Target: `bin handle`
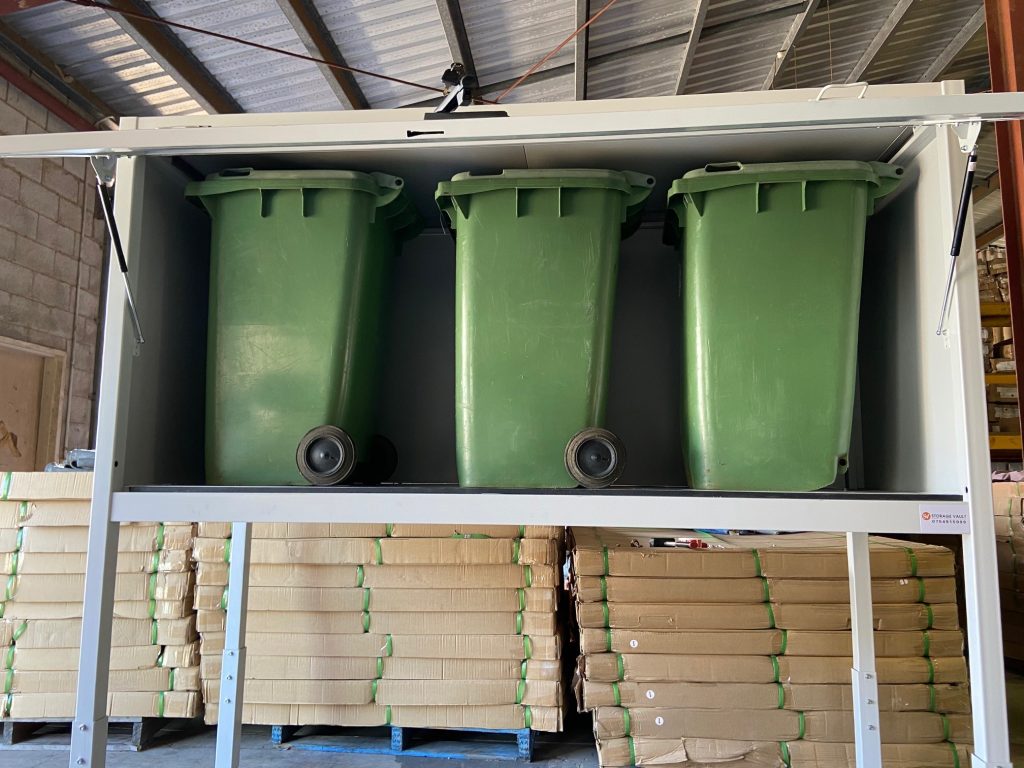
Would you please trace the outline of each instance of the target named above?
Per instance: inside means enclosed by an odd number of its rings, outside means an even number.
[[[744,167],[743,163],[736,161],[731,162],[715,163],[706,164],[703,170],[707,173],[732,173],[744,171]]]
[[[836,88],[849,88],[860,87],[860,91],[856,97],[858,99],[863,99],[869,86],[868,81],[858,81],[851,83],[833,83],[822,87],[819,91],[815,98],[810,100],[814,102],[822,101],[825,94],[829,89]]]

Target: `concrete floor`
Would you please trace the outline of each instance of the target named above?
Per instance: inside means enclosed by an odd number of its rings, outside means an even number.
[[[268,727],[246,727],[243,732],[241,765],[245,768],[312,768],[343,765],[348,768],[451,768],[450,760],[382,755],[323,753],[271,745]],[[107,766],[111,768],[171,768],[212,766],[214,757],[214,729],[204,728],[191,733],[169,733],[161,737],[158,745],[142,753],[112,751],[108,753]],[[592,739],[583,722],[578,722],[569,733],[555,737],[542,737],[535,750],[537,768],[596,768],[597,762]],[[38,747],[30,748],[30,743],[11,749],[0,749],[0,768],[65,768],[68,764],[67,748],[59,746],[67,736],[55,736],[40,738]],[[1007,692],[1013,759],[1018,768],[1024,768],[1024,676],[1012,675],[1007,676]],[[482,760],[459,761],[466,768],[494,768],[496,761]]]

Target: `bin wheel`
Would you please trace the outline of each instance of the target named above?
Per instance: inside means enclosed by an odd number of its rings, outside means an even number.
[[[567,471],[582,487],[595,489],[607,487],[616,481],[621,475],[625,465],[625,449],[621,440],[613,433],[606,429],[593,427],[581,430],[568,442],[565,453],[565,463]]]
[[[306,480],[314,485],[335,485],[341,483],[351,474],[356,462],[356,454],[353,440],[345,431],[333,425],[322,425],[308,431],[299,442],[296,453],[296,460],[299,471]]]
[[[368,450],[369,454],[366,460],[358,465],[353,476],[356,481],[369,485],[376,485],[388,481],[396,470],[398,465],[398,453],[394,444],[386,437],[376,433],[371,439]]]

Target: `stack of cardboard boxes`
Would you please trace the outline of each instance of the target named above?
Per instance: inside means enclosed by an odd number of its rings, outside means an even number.
[[[1015,482],[997,482],[993,484],[994,517],[1002,617],[1004,655],[1008,658],[1024,662],[1024,497],[1024,484]]]
[[[1015,352],[1012,335],[1012,328],[1007,325],[990,325],[994,316],[996,322],[1009,322],[1009,290],[1005,247],[991,245],[977,251],[979,297],[982,304],[1006,305],[999,312],[988,314],[982,332],[984,365],[986,374],[1007,374],[1007,381],[998,380],[987,383],[989,433],[995,435],[1020,435],[1019,395],[1013,376],[1016,370]]]
[[[3,692],[0,715],[16,719],[72,718],[75,711],[92,478],[91,473],[61,472],[53,473],[0,473],[0,566],[3,580],[0,627]],[[196,717],[200,710],[198,645],[191,602],[193,583],[191,560],[192,524],[153,524],[123,525],[120,532],[112,642],[108,715],[123,717]]]
[[[821,767],[854,766],[850,615],[845,538],[840,535],[719,536],[691,533],[663,540],[666,534],[602,529],[571,529],[571,576],[582,639],[575,683],[580,707],[593,713],[600,764],[607,767],[650,764]],[[871,556],[881,732],[886,767],[967,766],[971,738],[967,673],[957,615],[953,554],[946,548],[872,537]]]
[[[275,725],[392,725],[418,727],[561,730],[566,686],[561,660],[562,632],[558,610],[564,554],[564,529],[559,527],[309,524],[261,524],[253,526],[246,640],[247,654],[243,722]],[[228,583],[231,554],[230,526],[200,523],[194,551],[197,571],[196,605],[201,643],[202,682],[208,723],[217,721],[226,607],[233,596]]]
[[[979,292],[979,298],[982,303],[1004,303],[1009,301],[1008,267],[1005,247],[998,245],[990,245],[976,251],[978,270]]]

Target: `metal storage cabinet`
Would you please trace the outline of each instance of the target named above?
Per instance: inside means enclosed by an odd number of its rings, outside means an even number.
[[[424,110],[125,119],[120,132],[0,137],[0,156],[104,156],[116,158],[116,211],[147,342],[139,348],[134,340],[120,275],[109,276],[95,480],[77,713],[70,765],[100,768],[104,763],[106,686],[117,522],[184,519],[235,522],[231,582],[244,595],[250,523],[261,521],[546,523],[647,527],[721,527],[847,531],[854,633],[854,686],[859,766],[880,764],[866,533],[950,532],[963,535],[976,767],[1005,768],[1010,765],[1004,690],[975,262],[969,253],[958,262],[953,305],[945,333],[936,334],[965,156],[961,150],[980,120],[1024,118],[1024,94],[962,95],[961,83],[870,87],[864,92],[804,90],[507,106],[509,117],[424,122]],[[182,195],[188,178],[168,161],[178,156],[202,173],[241,166],[374,169],[402,175],[420,210],[427,213],[436,182],[457,172],[515,168],[588,167],[650,171],[661,180],[651,199],[664,201],[668,181],[710,161],[892,160],[906,167],[904,186],[868,223],[859,367],[860,401],[848,491],[780,494],[697,492],[669,488],[547,492],[468,492],[435,487],[210,489],[202,488],[201,413],[206,306],[192,306],[187,298],[205,294],[208,242],[203,216]],[[244,663],[245,605],[231,600],[221,686],[217,766],[237,764]],[[412,259],[404,266],[421,278],[450,269],[451,242],[441,235],[425,236],[421,245],[437,259]],[[391,427],[420,419],[408,429],[427,441],[451,428],[434,415],[396,407]],[[423,458],[440,453],[435,443],[417,450],[405,481],[451,481],[446,469]],[[408,358],[444,392],[451,375],[437,372],[440,347]],[[672,338],[643,339],[627,319],[617,333],[622,347],[661,348]],[[664,448],[677,439],[671,418],[667,438],[650,419],[638,441]],[[638,411],[627,376],[617,382],[613,361],[612,383],[635,410],[619,410],[630,427]],[[416,293],[421,302],[444,300],[443,279]],[[652,471],[631,476],[639,486],[665,482]],[[627,286],[618,297],[626,307],[640,299]],[[648,235],[629,242],[654,247],[657,239]]]

